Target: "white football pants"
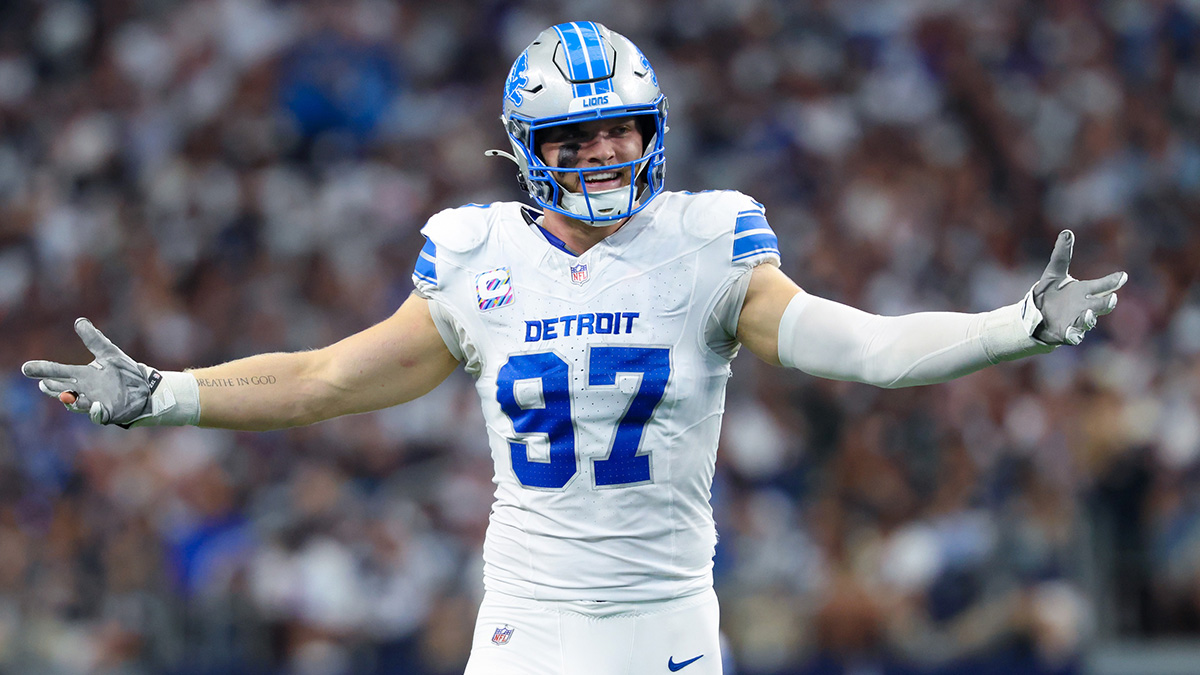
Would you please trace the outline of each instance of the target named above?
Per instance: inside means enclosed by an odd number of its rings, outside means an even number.
[[[482,601],[472,641],[472,649],[465,675],[652,675],[658,673],[688,675],[722,675],[719,630],[719,608],[715,592],[711,589],[697,595],[667,601],[630,603],[532,600],[488,592]]]

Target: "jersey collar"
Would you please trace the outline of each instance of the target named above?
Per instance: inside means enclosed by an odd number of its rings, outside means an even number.
[[[634,238],[637,234],[652,219],[652,215],[659,205],[661,198],[656,200],[634,215],[620,228],[615,232],[599,242],[595,248],[606,247],[612,249],[619,248]],[[581,254],[572,251],[565,242],[541,225],[541,213],[527,207],[522,207],[521,214],[531,232],[540,233],[540,238],[553,247],[575,258],[580,258]]]
[[[579,254],[569,249],[566,244],[562,240],[545,228],[539,223],[535,223],[534,225],[551,245],[574,257],[578,257]]]

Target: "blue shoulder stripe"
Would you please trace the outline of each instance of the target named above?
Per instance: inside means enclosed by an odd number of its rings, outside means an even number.
[[[771,228],[763,213],[756,211],[748,211],[739,214],[736,221],[733,248],[733,260],[736,261],[764,253],[779,253],[777,237]]]
[[[763,229],[770,231],[771,229],[762,211],[752,211],[739,212],[736,220],[735,233],[740,234],[749,231]]]
[[[427,282],[437,284],[436,259],[436,246],[432,240],[427,240],[421,251],[416,262],[413,275],[418,278]]]
[[[774,234],[760,234],[737,241],[735,245],[733,260],[738,261],[761,254],[768,253],[772,253],[779,255],[778,247],[776,238]]]

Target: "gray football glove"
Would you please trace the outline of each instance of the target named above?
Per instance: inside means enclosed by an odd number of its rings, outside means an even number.
[[[127,428],[132,423],[153,414],[152,395],[162,381],[162,376],[157,370],[136,362],[120,350],[85,318],[78,318],[74,325],[75,331],[95,358],[89,365],[70,365],[41,360],[29,361],[22,365],[22,372],[25,376],[39,380],[39,388],[48,395],[58,398],[62,392],[70,392],[77,398],[73,403],[65,404],[71,411],[87,413],[93,422],[99,424],[116,424]]]
[[[1074,236],[1070,230],[1063,230],[1058,237],[1048,265],[1031,292],[1034,304],[1042,314],[1043,320],[1034,330],[1032,336],[1041,342],[1052,345],[1065,344],[1078,345],[1082,340],[1085,333],[1096,325],[1097,318],[1112,311],[1117,305],[1116,291],[1126,283],[1128,276],[1125,272],[1115,272],[1099,279],[1082,281],[1072,278],[1068,272],[1073,250]]]

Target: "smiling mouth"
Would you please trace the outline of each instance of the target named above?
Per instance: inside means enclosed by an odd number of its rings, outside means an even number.
[[[623,186],[624,171],[597,171],[582,174],[585,183],[589,191],[605,190],[618,188]]]

